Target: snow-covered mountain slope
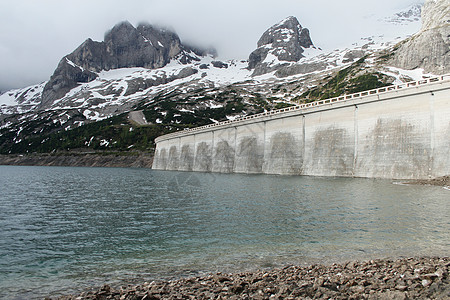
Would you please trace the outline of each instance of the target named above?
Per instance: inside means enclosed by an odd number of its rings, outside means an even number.
[[[144,99],[151,99],[162,92],[175,89],[179,92],[184,93],[194,90],[223,86],[248,79],[250,72],[245,68],[246,64],[242,62],[231,61],[226,63],[216,61],[209,57],[193,64],[187,65],[175,61],[162,68],[157,69],[135,68],[125,68],[99,72],[96,79],[87,83],[83,83],[69,91],[65,96],[53,102],[48,108],[52,110],[64,110],[77,109],[83,112],[86,118],[90,120],[100,120],[130,109]]]
[[[417,3],[409,6],[403,10],[399,12],[397,12],[390,16],[389,16],[382,19],[380,20],[383,21],[397,25],[405,26],[411,23],[420,23],[421,17],[422,4],[421,3]]]
[[[11,114],[22,113],[30,111],[35,109],[41,102],[42,92],[46,83],[46,82],[33,86],[28,87],[21,89],[11,90],[4,93],[0,95],[0,115],[5,114]]]

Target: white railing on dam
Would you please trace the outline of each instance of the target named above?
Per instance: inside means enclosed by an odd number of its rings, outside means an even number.
[[[339,103],[356,99],[360,99],[364,97],[382,94],[406,89],[444,81],[450,81],[450,74],[446,74],[439,76],[405,83],[397,85],[393,85],[375,89],[365,91],[317,101],[285,108],[247,116],[231,120],[214,123],[198,127],[186,129],[172,133],[164,135],[155,139],[156,144],[159,141],[174,138],[208,129],[237,123],[248,120],[256,119],[268,116],[280,114],[291,111],[299,111],[310,108],[329,104],[339,102]]]

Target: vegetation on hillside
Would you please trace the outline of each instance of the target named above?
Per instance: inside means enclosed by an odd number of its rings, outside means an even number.
[[[144,99],[136,109],[142,109],[148,122],[158,124],[181,124],[186,127],[192,127],[205,125],[217,121],[224,121],[231,117],[246,115],[262,112],[271,108],[267,100],[257,93],[251,97],[244,97],[241,92],[230,87],[222,90],[199,90],[192,94],[187,95],[180,93],[172,92],[165,94],[159,95],[150,100]]]
[[[363,64],[365,60],[365,56],[352,65],[339,71],[335,76],[326,78],[326,82],[303,93],[297,100],[308,103],[314,101],[337,97],[346,94],[350,94],[383,87],[391,84],[389,81],[389,77],[378,72],[371,71],[366,69]]]
[[[175,91],[160,95],[152,99],[143,99],[141,103],[135,107],[135,110],[142,110],[149,125],[137,126],[129,122],[126,113],[100,121],[91,123],[81,114],[73,112],[71,117],[85,124],[66,131],[60,122],[53,122],[58,113],[42,112],[39,117],[23,121],[11,128],[6,127],[0,130],[0,154],[41,153],[48,153],[62,151],[94,151],[98,152],[109,151],[153,151],[155,138],[161,135],[183,129],[205,125],[217,121],[224,121],[231,117],[240,116],[262,112],[266,109],[270,110],[273,105],[267,105],[268,101],[258,94],[246,99],[237,91],[231,88],[218,91],[213,95],[208,95],[204,89],[190,95],[186,95]]]
[[[154,139],[158,136],[176,130],[176,126],[153,125],[143,126],[132,126],[127,120],[126,113],[101,121],[87,124],[68,131],[63,130],[53,133],[29,136],[17,142],[11,142],[11,134],[0,134],[0,153],[5,154],[28,153],[49,153],[59,151],[76,151],[82,149],[87,149],[95,151],[127,151],[134,150],[147,152],[148,151],[153,151],[154,145]]]

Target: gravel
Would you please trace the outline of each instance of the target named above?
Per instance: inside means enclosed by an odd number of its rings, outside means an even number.
[[[114,288],[108,285],[77,295],[63,296],[57,299],[63,300],[86,299],[223,299],[381,299],[450,299],[449,269],[450,263],[450,257],[416,257],[414,258],[388,259],[381,259],[366,261],[353,261],[341,264],[323,265],[312,265],[307,267],[289,266],[278,269],[230,274],[218,273],[206,276],[185,278],[171,281],[159,281],[147,282],[137,285],[131,285]]]

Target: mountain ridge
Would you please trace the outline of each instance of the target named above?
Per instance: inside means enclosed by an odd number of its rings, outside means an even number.
[[[372,88],[430,76],[426,71],[418,69],[411,71],[396,67],[391,61],[393,53],[397,52],[399,39],[387,41],[377,36],[362,39],[351,48],[325,52],[313,45],[309,30],[302,27],[295,17],[288,17],[270,28],[280,30],[280,35],[264,33],[258,41],[256,51],[262,47],[267,50],[266,57],[258,59],[249,69],[250,61],[229,60],[224,62],[217,60],[215,51],[196,50],[186,45],[183,52],[175,38],[169,39],[165,48],[169,49],[170,40],[175,44],[169,62],[161,55],[153,63],[165,65],[154,70],[140,66],[121,68],[111,68],[121,66],[120,61],[97,61],[101,68],[92,63],[83,64],[83,56],[89,58],[90,51],[79,51],[72,56],[67,55],[61,61],[65,69],[87,77],[80,81],[74,80],[63,96],[56,99],[39,100],[39,94],[44,87],[54,87],[53,83],[44,83],[32,87],[7,92],[0,97],[0,148],[3,153],[17,149],[26,149],[33,146],[12,147],[28,142],[32,136],[36,141],[31,144],[45,143],[46,135],[75,129],[85,124],[108,119],[115,116],[122,116],[116,121],[111,121],[111,126],[122,126],[127,123],[127,112],[142,110],[148,122],[147,126],[162,126],[166,132],[225,120],[229,120],[269,110],[316,100],[328,95],[353,91],[357,88]],[[132,32],[139,44],[144,43],[160,46],[159,41],[146,38],[131,24],[122,24],[123,30]],[[115,146],[113,137],[95,135],[99,149],[106,149]],[[258,65],[267,63],[267,56],[274,58],[261,75],[254,74]],[[289,41],[294,41],[296,52],[287,52],[285,57],[273,51],[293,48]],[[174,53],[189,55],[190,62],[182,59]],[[340,83],[331,89],[327,83],[333,80]],[[86,141],[75,147],[88,143],[92,136],[85,136]],[[289,27],[295,35],[288,39]],[[98,43],[88,39],[85,43]],[[17,105],[4,105],[13,102]]]

